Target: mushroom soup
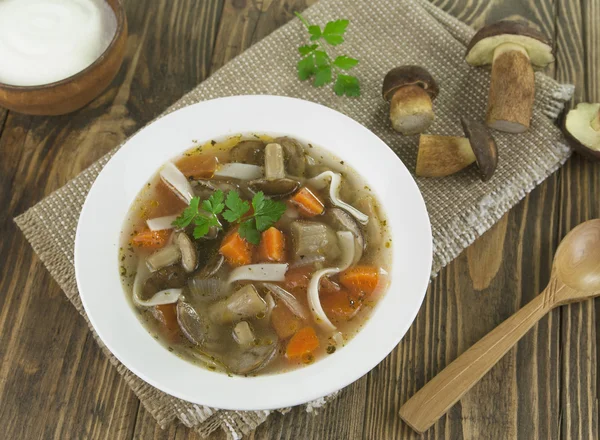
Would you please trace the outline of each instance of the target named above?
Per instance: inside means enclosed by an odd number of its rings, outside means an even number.
[[[290,138],[252,135],[231,137],[193,148],[162,166],[137,196],[125,221],[122,233],[119,265],[126,294],[149,332],[169,350],[195,364],[230,374],[249,375],[283,372],[333,354],[359,331],[388,285],[391,245],[387,223],[380,205],[366,183],[348,165],[321,149]]]

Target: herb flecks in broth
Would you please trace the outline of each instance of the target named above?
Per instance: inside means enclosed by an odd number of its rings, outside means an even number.
[[[170,167],[173,175],[184,175],[186,185],[178,177],[177,186],[165,184],[158,173],[144,187],[132,205],[123,230],[119,264],[124,287],[145,326],[162,344],[176,355],[208,369],[244,376],[280,372],[307,365],[336,352],[360,330],[388,283],[389,255],[388,227],[380,207],[367,185],[345,162],[312,145],[303,144],[292,138],[254,134],[212,140],[195,146],[161,168]],[[186,204],[181,199],[189,192]]]

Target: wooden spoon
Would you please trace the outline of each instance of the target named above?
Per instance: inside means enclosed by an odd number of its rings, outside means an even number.
[[[585,222],[575,228],[564,238],[555,255],[550,282],[543,292],[466,351],[429,382],[400,408],[400,417],[415,431],[422,433],[430,427],[489,371],[504,354],[511,348],[544,316],[554,307],[591,298],[600,295],[600,219]]]

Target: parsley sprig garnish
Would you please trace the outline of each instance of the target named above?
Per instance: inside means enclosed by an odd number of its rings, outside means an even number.
[[[173,227],[184,228],[193,223],[195,227],[193,232],[194,238],[198,239],[208,234],[210,228],[214,226],[220,229],[224,229],[218,217],[219,213],[229,224],[239,224],[239,234],[249,242],[258,245],[260,241],[260,234],[278,221],[286,210],[286,206],[284,202],[266,199],[262,192],[256,193],[250,203],[241,199],[238,191],[229,191],[226,198],[221,190],[218,190],[200,204],[200,197],[193,197],[189,205],[173,223]],[[248,215],[251,205],[253,209],[252,214]]]
[[[298,50],[302,58],[297,64],[298,76],[300,80],[306,80],[314,76],[313,85],[319,87],[332,82],[335,74],[334,91],[338,96],[360,96],[360,84],[357,77],[343,73],[351,69],[358,64],[358,60],[341,54],[334,59],[329,56],[322,42],[332,46],[336,46],[344,43],[344,37],[349,21],[344,19],[328,22],[323,30],[317,25],[311,25],[300,13],[296,12],[297,16],[308,30],[312,44],[300,46]]]
[[[193,236],[197,239],[207,235],[211,227],[216,227],[219,229],[223,229],[222,225],[217,216],[222,212],[225,207],[224,202],[224,196],[223,191],[219,190],[213,193],[210,197],[202,202],[202,211],[200,211],[200,197],[194,197],[192,198],[188,207],[184,209],[183,213],[171,224],[178,228],[184,228],[193,223],[194,227]]]
[[[286,209],[285,203],[268,199],[266,199],[263,193],[259,192],[255,194],[252,200],[253,213],[250,215],[246,215],[250,209],[250,203],[242,200],[237,192],[230,191],[227,196],[225,204],[228,209],[223,213],[223,217],[230,223],[240,223],[239,232],[240,236],[244,238],[251,243],[255,244],[259,244],[260,240],[260,232],[264,231],[270,227],[281,218]]]

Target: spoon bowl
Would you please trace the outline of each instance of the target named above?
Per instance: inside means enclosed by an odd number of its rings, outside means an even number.
[[[576,296],[572,299],[582,299],[589,296],[600,295],[600,219],[594,219],[581,224],[568,233],[559,246],[554,258],[554,266],[556,278],[576,292]]]

